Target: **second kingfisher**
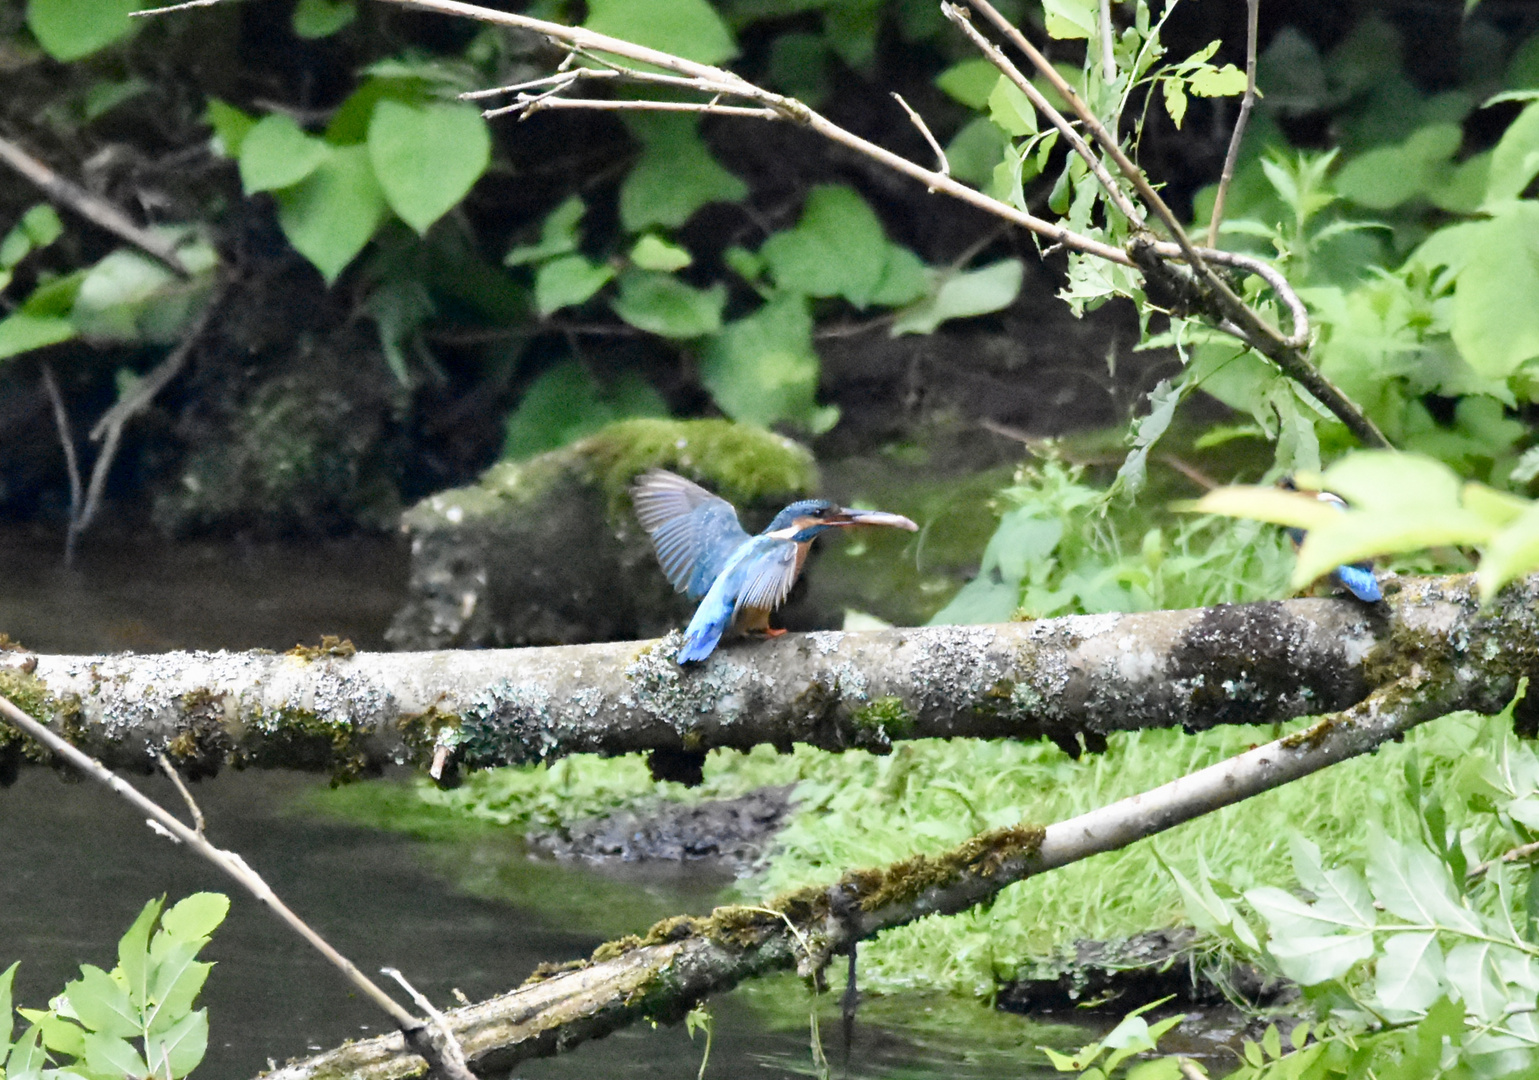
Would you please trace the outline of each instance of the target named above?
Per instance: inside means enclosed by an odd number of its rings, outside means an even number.
[[[769,628],[769,614],[783,603],[802,570],[813,539],[829,528],[879,524],[914,531],[918,526],[908,518],[890,513],[843,508],[824,500],[800,500],[783,508],[760,535],[749,537],[731,504],[688,480],[662,469],[652,469],[640,476],[631,491],[638,519],[652,539],[663,571],[675,589],[702,600],[685,632],[685,641],[676,658],[680,664],[708,658],[729,626],[773,636],[783,632]]]

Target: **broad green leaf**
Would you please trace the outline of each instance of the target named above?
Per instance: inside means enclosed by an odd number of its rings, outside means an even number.
[[[1424,456],[1386,451],[1362,451],[1347,456],[1332,465],[1315,484],[1310,477],[1299,476],[1299,485],[1334,492],[1355,506],[1371,509],[1428,506],[1441,510],[1458,507],[1460,498],[1461,480],[1447,465]]]
[[[737,47],[728,29],[711,5],[704,0],[589,0],[587,18],[583,25],[587,29],[706,64],[717,64],[736,55]]]
[[[880,285],[886,265],[888,243],[880,221],[865,201],[849,187],[821,185],[811,191],[801,219],[794,228],[772,235],[759,251],[781,289],[815,297],[843,297],[859,308],[868,306]]]
[[[1280,938],[1275,936],[1268,942],[1267,949],[1277,961],[1283,973],[1303,986],[1311,986],[1342,977],[1357,963],[1374,955],[1373,934],[1364,932],[1320,936],[1299,935]]]
[[[619,294],[613,302],[614,311],[628,323],[640,329],[672,339],[685,340],[713,334],[721,328],[721,317],[726,298],[726,286],[719,283],[706,290],[695,289],[667,274],[648,271],[627,270],[620,275]]]
[[[293,119],[283,114],[273,113],[256,122],[239,142],[239,166],[243,187],[247,194],[287,188],[299,183],[316,171],[328,155],[328,146],[323,140],[305,133]]]
[[[56,316],[37,316],[24,311],[18,311],[0,320],[0,360],[25,352],[70,340],[76,333],[74,325],[69,319]]]
[[[56,60],[66,62],[78,59],[107,46],[130,34],[135,26],[129,14],[141,7],[137,0],[28,0],[26,14],[28,28],[46,52]]]
[[[1479,933],[1481,929],[1478,919],[1459,902],[1448,866],[1420,843],[1404,844],[1375,828],[1371,834],[1366,871],[1369,884],[1376,900],[1391,913],[1412,922]]]
[[[53,207],[44,202],[29,208],[0,242],[0,269],[8,269],[15,266],[32,251],[45,247],[54,242],[63,233],[63,225]]]
[[[75,1023],[49,1010],[23,1009],[16,1010],[40,1030],[43,1044],[49,1050],[77,1057],[83,1056],[85,1031]]]
[[[191,290],[160,263],[134,250],[120,247],[88,270],[82,282],[71,314],[74,324],[83,335],[100,339],[168,343],[177,339],[183,326],[205,299],[204,290]],[[212,249],[202,246],[196,257],[201,269]]]
[[[1515,522],[1534,505],[1533,501],[1474,482],[1469,482],[1462,487],[1461,497],[1464,507],[1500,529]]]
[[[1019,292],[1024,272],[1021,260],[1012,258],[1003,260],[977,270],[963,272],[944,278],[933,295],[905,310],[894,323],[890,332],[892,336],[911,333],[929,334],[942,323],[951,319],[972,317],[1000,310],[1012,304]]]
[[[12,1000],[12,990],[15,973],[19,965],[19,961],[12,963],[4,972],[0,972],[0,1059],[9,1051],[14,1026]]]
[[[1096,0],[1044,0],[1045,26],[1050,37],[1061,39],[1093,38],[1097,29]]]
[[[1165,433],[1182,398],[1182,388],[1162,379],[1149,394],[1150,412],[1136,421],[1133,432],[1133,445],[1117,473],[1117,480],[1131,495],[1141,491],[1146,481],[1148,455],[1161,436]]]
[[[40,1044],[40,1033],[36,1025],[28,1028],[10,1048],[10,1052],[5,1062],[5,1075],[11,1080],[36,1080],[39,1070],[48,1062]]]
[[[930,275],[920,258],[909,249],[895,244],[889,244],[881,276],[869,301],[875,306],[894,307],[915,301],[926,294],[930,287]]]
[[[1035,135],[1038,130],[1038,120],[1035,108],[1025,94],[1012,82],[1001,74],[987,100],[991,120],[1010,135],[1020,137]]]
[[[640,233],[656,225],[672,229],[682,225],[701,207],[714,202],[730,202],[745,198],[749,191],[745,183],[718,164],[698,135],[698,117],[678,114],[655,114],[627,117],[627,126],[646,148],[621,185],[619,207],[622,226],[630,233]]]
[[[1455,945],[1448,951],[1445,962],[1445,971],[1448,982],[1463,1000],[1466,1013],[1482,1021],[1493,1022],[1501,1016],[1507,1004],[1507,998],[1494,966],[1493,945],[1487,942],[1466,941]]]
[[[749,316],[727,325],[709,344],[700,363],[701,379],[722,411],[734,419],[766,426],[791,419],[810,427],[823,415],[814,402],[821,367],[811,342],[812,322],[805,299],[794,294],[782,294]]]
[[[592,433],[615,420],[643,416],[666,416],[666,405],[651,386],[630,372],[610,387],[600,387],[578,363],[567,360],[534,380],[506,424],[503,460],[518,460],[558,447]]]
[[[1486,207],[1493,208],[1506,201],[1518,198],[1539,171],[1539,101],[1527,106],[1508,127],[1492,152],[1484,203]]]
[[[319,270],[329,285],[368,243],[386,210],[385,198],[375,178],[366,146],[331,147],[326,157],[311,175],[294,187],[277,192],[279,222],[291,244]]]
[[[1457,123],[1432,124],[1419,129],[1399,144],[1376,147],[1353,159],[1343,166],[1336,178],[1336,190],[1344,197],[1360,205],[1379,210],[1389,209],[1414,197],[1426,195],[1445,184],[1451,175],[1449,160],[1458,150],[1463,136]]]
[[[199,892],[186,897],[170,908],[161,920],[162,930],[169,935],[187,942],[198,941],[211,935],[222,923],[227,916],[231,904],[225,894],[214,892]]]
[[[186,940],[167,938],[158,942],[157,957],[150,985],[152,998],[158,1004],[146,1012],[146,1029],[152,1032],[164,1031],[189,1014],[213,964],[194,960],[207,939]]]
[[[1478,574],[1482,601],[1487,602],[1493,599],[1504,585],[1539,568],[1539,505],[1532,505],[1522,515],[1495,535],[1482,553]]]
[[[1539,201],[1514,201],[1497,210],[1491,220],[1469,227],[1467,258],[1458,275],[1454,299],[1452,337],[1464,359],[1478,375],[1502,380],[1515,372],[1523,363],[1539,355],[1539,306],[1531,302],[1539,292]]]
[[[368,128],[367,146],[376,177],[392,210],[420,235],[461,200],[485,171],[490,159],[491,140],[488,125],[474,105],[457,103],[407,104],[386,98],[377,103]]]
[[[936,85],[954,99],[974,110],[983,110],[1001,77],[997,68],[986,59],[974,58],[963,61],[948,68],[935,79]]]
[[[1185,81],[1181,77],[1173,75],[1164,79],[1160,84],[1166,109],[1175,127],[1179,129],[1183,123],[1188,103],[1188,99],[1185,90]]]
[[[318,39],[332,35],[353,22],[356,17],[356,8],[352,0],[298,0],[292,14],[291,24],[295,35],[303,39]]]
[[[84,1042],[86,1067],[93,1073],[106,1076],[143,1077],[149,1073],[149,1069],[140,1053],[124,1038],[99,1032],[91,1032],[86,1035]]]
[[[68,983],[65,988],[65,994],[74,1013],[90,1031],[112,1036],[131,1036],[141,1032],[141,1018],[138,1010],[133,1005],[124,986],[98,967],[82,964],[80,979]]]
[[[551,260],[537,270],[535,286],[536,306],[542,315],[548,315],[564,307],[581,304],[590,298],[615,276],[615,268],[606,263],[594,264],[581,255],[575,254]]]
[[[119,969],[126,983],[130,1002],[135,1008],[142,1011],[147,1007],[149,999],[149,940],[151,932],[164,904],[164,897],[148,902],[118,944]]]
[[[201,1063],[206,1052],[208,1037],[208,1018],[206,1009],[201,1009],[183,1017],[175,1026],[162,1033],[152,1033],[145,1039],[146,1059],[158,1078],[179,1078],[188,1074]]]
[[[975,118],[962,127],[945,147],[946,155],[953,177],[981,188],[989,187],[997,167],[1006,163],[1006,153],[1010,154],[1012,171],[1014,155],[1008,136],[991,120],[981,116]]]
[[[629,259],[636,266],[642,269],[666,272],[673,272],[689,266],[693,261],[692,256],[683,248],[665,241],[654,234],[649,233],[639,239],[630,252]]]
[[[573,252],[577,249],[579,237],[577,227],[586,210],[583,199],[573,195],[548,214],[542,225],[540,240],[536,244],[515,247],[508,252],[504,259],[504,264],[511,267],[540,261]]]
[[[210,97],[207,102],[203,119],[214,130],[213,149],[217,155],[228,158],[238,158],[246,135],[259,122],[257,118],[219,99]]]
[[[1489,523],[1477,515],[1461,508],[1441,508],[1429,503],[1426,507],[1394,506],[1342,513],[1338,519],[1310,532],[1302,545],[1291,581],[1296,588],[1301,588],[1339,566],[1381,556],[1415,551],[1430,547],[1484,544],[1495,530]]]
[[[1197,95],[1207,97],[1232,96],[1243,94],[1247,84],[1246,73],[1232,64],[1225,64],[1219,67],[1205,65],[1193,72],[1188,81],[1190,91]]]
[[[1418,1013],[1426,1009],[1442,995],[1443,957],[1435,933],[1409,932],[1391,935],[1384,943],[1382,953],[1375,965],[1375,991],[1379,1004],[1385,1009]]]

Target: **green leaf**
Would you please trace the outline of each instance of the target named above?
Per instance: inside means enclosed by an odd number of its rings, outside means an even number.
[[[1478,573],[1482,602],[1488,602],[1493,599],[1505,584],[1524,576],[1539,567],[1539,505],[1532,505],[1521,516],[1494,536],[1482,554]]]
[[[991,183],[997,167],[1007,163],[1013,171],[1014,157],[1008,137],[995,123],[984,117],[976,117],[963,126],[944,148],[954,177],[980,188],[988,187]]]
[[[491,141],[488,125],[474,105],[458,103],[407,104],[386,98],[377,103],[368,128],[367,143],[374,173],[389,205],[399,217],[420,234],[463,199],[484,172],[490,160]]]
[[[706,0],[589,0],[587,18],[583,25],[586,29],[673,54],[705,64],[715,65],[737,54],[737,47],[725,24]]]
[[[1539,102],[1534,102],[1524,109],[1508,127],[1492,152],[1484,203],[1489,208],[1494,208],[1504,202],[1518,198],[1539,171]]]
[[[1038,120],[1035,108],[1025,94],[1012,82],[1001,74],[987,100],[990,117],[995,124],[1012,136],[1021,137],[1035,135],[1038,130]]]
[[[12,988],[15,974],[19,965],[19,961],[12,963],[4,972],[0,972],[0,1059],[4,1058],[9,1052],[14,1025]]]
[[[577,226],[586,211],[586,207],[581,197],[573,196],[563,202],[548,215],[542,225],[540,241],[536,244],[515,247],[508,252],[504,259],[504,264],[511,267],[539,261],[576,251],[579,239]]]
[[[0,360],[25,352],[70,340],[76,333],[74,325],[69,319],[55,316],[36,316],[21,310],[0,320]]]
[[[686,340],[712,334],[721,328],[721,317],[726,298],[726,286],[719,283],[706,290],[695,289],[667,274],[648,271],[627,270],[620,275],[619,294],[613,303],[614,310],[626,322],[640,329],[668,338]]]
[[[29,29],[46,52],[56,60],[66,62],[78,59],[107,46],[129,35],[135,27],[130,14],[140,6],[137,0],[28,0],[26,16]]]
[[[238,158],[246,136],[258,122],[257,118],[219,99],[210,97],[205,108],[203,120],[214,129],[213,149],[217,155],[228,158]]]
[[[619,203],[621,222],[627,232],[638,233],[655,226],[673,229],[684,224],[698,209],[712,202],[732,202],[746,197],[749,188],[742,181],[718,164],[698,135],[698,116],[659,114],[627,117],[627,125],[633,134],[645,144],[644,152],[621,185]]]
[[[199,892],[184,898],[167,911],[161,921],[161,927],[166,934],[186,942],[200,941],[211,935],[222,923],[228,915],[230,904],[228,897],[224,894],[215,892]]]
[[[1463,1000],[1465,1010],[1469,1015],[1486,1022],[1494,1022],[1502,1016],[1507,1005],[1507,997],[1503,990],[1503,983],[1495,967],[1494,947],[1491,943],[1466,941],[1455,945],[1448,951],[1445,962],[1445,971],[1448,982]]]
[[[1379,210],[1389,209],[1417,196],[1424,196],[1446,184],[1452,173],[1448,161],[1459,149],[1463,136],[1460,126],[1452,123],[1438,123],[1420,128],[1399,144],[1374,148],[1348,162],[1337,174],[1335,187],[1340,195],[1360,205]]]
[[[179,1078],[185,1076],[202,1063],[204,1054],[208,1052],[208,1009],[200,1009],[195,1013],[185,1016],[169,1031],[149,1034],[144,1041],[145,1056],[157,1077]]]
[[[255,123],[240,141],[239,167],[244,190],[247,194],[287,188],[299,183],[316,171],[328,157],[328,147],[325,142],[304,132],[292,118],[274,112]]]
[[[1374,828],[1371,832],[1366,872],[1369,884],[1376,900],[1391,913],[1412,922],[1478,933],[1482,929],[1477,917],[1460,903],[1447,865],[1419,843],[1404,844]]]
[[[870,299],[872,304],[887,307],[896,307],[915,301],[926,294],[930,287],[930,274],[917,255],[907,248],[894,244],[888,244],[885,264],[875,290]]]
[[[1063,40],[1067,39],[1094,38],[1097,22],[1095,0],[1044,0],[1045,28],[1051,37]]]
[[[46,1056],[39,1044],[40,1033],[36,1025],[27,1029],[11,1048],[5,1063],[5,1075],[11,1080],[36,1080],[42,1067],[47,1064]]]
[[[1247,84],[1246,73],[1232,64],[1225,64],[1220,67],[1205,65],[1199,68],[1190,76],[1188,83],[1190,91],[1197,95],[1207,97],[1230,96],[1243,94]]]
[[[888,243],[880,221],[862,197],[846,186],[820,185],[810,193],[800,221],[794,228],[775,234],[759,250],[779,288],[815,297],[843,297],[859,308],[867,306],[875,295],[886,267]]]
[[[810,428],[830,421],[830,414],[814,404],[821,365],[811,342],[812,322],[805,299],[794,294],[782,294],[749,316],[731,323],[711,340],[700,362],[701,379],[722,411],[734,419],[766,426],[789,419]]]
[[[649,233],[639,239],[630,252],[629,259],[636,266],[644,270],[652,270],[664,272],[673,272],[689,266],[693,261],[692,256],[683,248],[665,241],[654,234]]]
[[[352,0],[298,0],[292,15],[291,23],[294,34],[303,39],[317,39],[327,37],[339,31],[354,21],[356,17],[356,9]]]
[[[77,1057],[84,1056],[84,1030],[76,1024],[49,1010],[18,1009],[16,1010],[40,1030],[43,1044],[49,1050]]]
[[[107,1076],[144,1077],[149,1073],[149,1068],[137,1050],[125,1038],[93,1031],[84,1037],[85,1065],[91,1072]]]
[[[122,248],[112,252],[85,273],[74,303],[71,316],[77,330],[88,337],[110,340],[168,343],[177,339],[183,326],[206,299],[206,289],[191,290],[160,263],[134,250]],[[189,268],[207,269],[215,255],[207,244],[185,245],[180,253],[190,255]]]
[[[147,1007],[149,999],[149,940],[151,931],[165,901],[163,897],[148,902],[118,944],[119,969],[127,986],[130,1002],[137,1009],[142,1011]]]
[[[1185,90],[1185,80],[1178,76],[1173,75],[1164,79],[1161,84],[1165,108],[1177,130],[1181,127],[1187,108],[1188,100]]]
[[[1001,78],[999,71],[993,64],[981,57],[960,62],[942,72],[935,80],[936,85],[955,100],[975,110],[983,109]]]
[[[542,375],[529,387],[507,423],[503,453],[504,460],[519,460],[550,450],[597,431],[610,422],[631,417],[666,415],[666,406],[654,388],[634,375],[623,377],[610,387],[600,387],[579,363],[567,360]]]
[[[1392,935],[1384,942],[1382,953],[1375,965],[1375,991],[1380,1006],[1393,1011],[1421,1013],[1442,995],[1443,957],[1434,932],[1407,932]]]
[[[91,1031],[111,1036],[134,1036],[142,1031],[140,1011],[134,1007],[124,986],[99,968],[92,965],[82,965],[80,979],[68,983],[65,988],[65,994],[74,1013],[86,1028]]]
[[[943,279],[934,295],[905,310],[894,323],[890,331],[893,336],[911,333],[931,334],[941,323],[951,319],[971,317],[1001,310],[1013,302],[1019,292],[1024,272],[1022,260],[1012,258],[1003,260],[979,269],[955,274]]]
[[[63,232],[63,226],[55,210],[49,204],[40,203],[27,210],[0,243],[0,270],[13,267],[34,250],[40,249],[53,243]]]
[[[1508,203],[1496,212],[1491,220],[1468,227],[1473,231],[1464,234],[1467,260],[1458,274],[1453,310],[1452,337],[1462,356],[1476,373],[1489,378],[1506,379],[1525,362],[1539,355],[1539,306],[1531,301],[1539,292],[1539,202],[1525,201]]]
[[[375,178],[366,146],[357,145],[331,148],[317,169],[299,185],[277,192],[279,222],[291,244],[322,273],[329,285],[371,239],[386,210],[385,198]]]
[[[542,265],[537,272],[535,286],[536,306],[541,315],[548,315],[561,308],[584,303],[616,275],[615,268],[606,263],[593,264],[582,255],[575,254],[555,259]]]

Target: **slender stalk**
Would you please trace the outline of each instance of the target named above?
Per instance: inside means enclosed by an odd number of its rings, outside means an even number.
[[[1259,0],[1247,0],[1248,17],[1247,22],[1246,74],[1247,83],[1225,158],[1208,228],[1208,246],[1216,249],[1228,190],[1233,178],[1243,138],[1256,96],[1256,82]]]

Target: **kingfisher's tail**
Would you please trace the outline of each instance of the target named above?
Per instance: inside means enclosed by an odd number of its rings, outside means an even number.
[[[697,610],[685,632],[684,644],[676,655],[676,661],[681,664],[706,659],[714,650],[733,617],[734,605],[727,597],[709,594]]]
[[[1332,574],[1353,596],[1362,601],[1372,603],[1382,599],[1382,592],[1373,570],[1368,565],[1357,564],[1340,566]]]

